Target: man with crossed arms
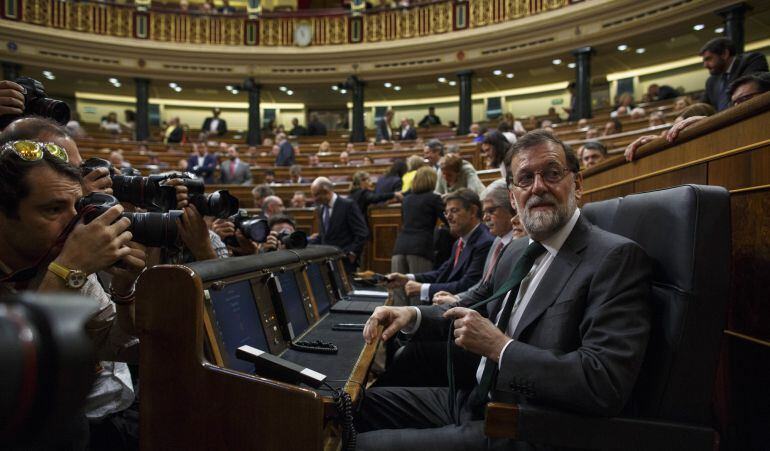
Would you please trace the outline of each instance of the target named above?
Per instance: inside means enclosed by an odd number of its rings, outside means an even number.
[[[414,339],[440,339],[448,336],[450,323],[454,325],[453,344],[483,357],[476,372],[478,384],[470,390],[460,390],[453,396],[447,387],[382,387],[369,390],[355,421],[358,430],[357,449],[526,449],[529,445],[510,440],[487,438],[483,432],[484,405],[490,400],[543,405],[589,415],[611,416],[620,413],[629,398],[643,360],[650,329],[649,302],[651,266],[645,253],[635,242],[599,229],[582,217],[577,206],[582,190],[582,178],[574,151],[545,130],[525,134],[512,148],[510,194],[530,239],[512,242],[501,257],[492,280],[474,290],[473,299],[493,298],[486,306],[489,320],[475,310],[460,306],[378,307],[367,322],[363,336],[368,343],[377,338],[378,325],[384,328],[380,339],[387,340],[400,331],[414,335]]]

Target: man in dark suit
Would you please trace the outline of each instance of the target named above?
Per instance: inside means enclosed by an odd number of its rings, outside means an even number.
[[[206,117],[201,127],[202,133],[208,136],[211,135],[224,136],[227,132],[227,124],[225,120],[220,118],[221,110],[218,108],[214,108],[212,111],[212,117]]]
[[[295,162],[295,151],[293,147],[289,141],[284,133],[279,133],[276,137],[277,144],[279,148],[278,153],[276,156],[275,166],[292,166]]]
[[[523,136],[511,149],[511,196],[531,239],[516,240],[506,249],[490,282],[475,288],[475,299],[491,299],[488,304],[476,308],[485,310],[487,318],[472,308],[441,306],[407,307],[379,307],[367,322],[363,336],[369,343],[376,338],[378,326],[385,326],[381,338],[386,341],[399,331],[414,334],[413,339],[439,339],[448,335],[450,320],[454,327],[453,344],[482,357],[476,372],[478,382],[470,391],[460,390],[453,398],[447,387],[385,387],[368,390],[356,420],[358,449],[528,449],[528,445],[484,436],[484,406],[488,400],[536,404],[569,410],[578,414],[611,416],[620,413],[629,398],[643,360],[650,329],[650,262],[637,243],[597,228],[582,217],[576,206],[582,192],[582,179],[576,154],[547,131],[535,131]]]
[[[304,127],[300,125],[298,120],[297,118],[293,118],[291,122],[293,128],[289,131],[289,135],[296,136],[304,136],[308,134],[308,130]]]
[[[736,56],[736,45],[728,38],[721,37],[710,40],[702,47],[700,53],[703,59],[703,66],[709,70],[710,75],[706,83],[704,102],[710,103],[718,112],[728,108],[730,104],[728,89],[731,83],[741,76],[754,73],[768,71],[768,65],[765,56],[760,53],[744,53]]]
[[[209,153],[206,143],[202,142],[203,143],[193,143],[193,154],[189,157],[187,165],[188,171],[203,179],[205,184],[211,184],[215,183],[214,176],[214,172],[217,166],[217,161],[215,156]]]
[[[348,273],[354,272],[357,266],[358,259],[361,254],[369,233],[362,214],[355,202],[350,199],[338,196],[333,190],[333,184],[327,177],[317,177],[311,185],[311,193],[314,199],[321,227],[321,233],[312,235],[308,241],[313,244],[323,244],[336,246],[342,249],[349,258],[343,259]]]
[[[327,131],[326,126],[322,123],[315,113],[310,115],[310,120],[308,124],[307,131],[307,135],[312,136],[327,136]]]
[[[221,183],[226,184],[239,184],[246,185],[252,183],[252,178],[249,166],[240,160],[236,146],[232,145],[227,150],[228,160],[224,161],[220,166]]]
[[[419,127],[429,127],[433,125],[441,125],[441,121],[439,117],[435,113],[435,107],[431,106],[430,105],[428,113],[419,123]]]
[[[399,133],[399,140],[413,140],[417,139],[417,132],[414,126],[414,120],[407,118],[401,119],[401,125]]]
[[[433,295],[440,291],[456,293],[466,290],[478,282],[483,274],[483,268],[486,257],[494,238],[489,232],[487,226],[481,223],[482,213],[481,203],[477,194],[469,189],[460,189],[448,195],[445,199],[445,215],[453,236],[458,236],[452,247],[451,257],[435,270],[416,274],[390,273],[388,288],[404,288],[408,297],[419,295],[421,303],[430,304]]]
[[[376,143],[392,141],[393,137],[391,123],[394,113],[392,109],[388,109],[383,117],[377,121],[376,128]]]

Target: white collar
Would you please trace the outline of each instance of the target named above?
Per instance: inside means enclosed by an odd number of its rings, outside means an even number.
[[[462,237],[461,238],[464,244],[467,244],[469,238],[474,232],[481,224],[481,222],[479,222],[470,232]]]
[[[334,207],[334,205],[338,197],[338,195],[337,194],[333,192],[332,195],[331,199],[327,205],[328,205],[328,208],[333,209]]]
[[[580,215],[580,209],[577,207],[569,221],[561,228],[548,238],[541,241],[541,243],[551,255],[556,256],[573,229]],[[530,245],[534,241],[530,237],[529,241]]]
[[[511,242],[513,238],[513,230],[512,230],[508,232],[508,233],[501,237],[499,237],[500,242],[502,242],[504,246]]]

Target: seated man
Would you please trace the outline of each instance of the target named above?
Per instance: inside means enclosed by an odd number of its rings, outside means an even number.
[[[80,170],[69,164],[67,152],[56,144],[41,145],[34,141],[3,141],[0,159],[0,267],[3,276],[0,280],[0,292],[7,293],[28,290],[44,292],[77,292],[93,301],[94,313],[86,325],[86,331],[92,340],[100,361],[96,367],[96,384],[86,400],[84,412],[94,428],[101,420],[130,406],[134,398],[133,386],[126,362],[136,362],[138,358],[138,341],[134,336],[134,282],[145,266],[145,248],[131,241],[130,220],[121,216],[123,206],[114,206],[87,224],[76,217],[75,204],[82,195]],[[95,273],[105,270],[112,274],[109,295],[99,284]],[[112,266],[119,261],[123,262],[122,268]],[[100,448],[92,443],[92,449]]]
[[[388,288],[404,288],[407,296],[419,295],[420,301],[425,304],[429,304],[434,295],[440,291],[456,293],[466,290],[478,282],[482,278],[485,259],[494,239],[486,226],[481,223],[482,213],[481,203],[475,192],[467,189],[461,189],[448,195],[445,200],[445,213],[452,235],[459,237],[452,247],[451,257],[435,270],[416,274],[390,273]]]
[[[278,214],[271,217],[268,222],[268,225],[270,232],[265,242],[260,246],[260,252],[269,252],[281,249],[286,249],[286,245],[281,240],[281,234],[290,234],[296,232],[296,225],[294,220],[290,216],[282,214]]]
[[[651,264],[638,244],[595,227],[582,217],[577,206],[583,188],[576,154],[550,133],[535,130],[522,137],[512,148],[510,191],[530,240],[517,240],[508,246],[490,282],[481,284],[474,292],[472,302],[485,300],[488,319],[472,308],[441,306],[403,307],[378,307],[365,325],[364,339],[371,343],[383,325],[381,339],[388,340],[400,330],[414,335],[413,339],[440,339],[448,336],[452,324],[454,345],[481,356],[474,388],[453,393],[446,387],[386,387],[369,389],[356,419],[357,445],[359,450],[400,449],[520,449],[528,446],[508,440],[487,438],[484,433],[484,405],[490,400],[544,405],[586,415],[617,415],[623,409],[632,391],[643,360],[650,329],[649,304]]]
[[[307,205],[307,200],[304,191],[295,191],[291,200],[290,204],[292,208],[305,208]]]
[[[585,169],[596,165],[603,161],[607,158],[607,149],[600,141],[587,141],[581,148],[578,153]]]

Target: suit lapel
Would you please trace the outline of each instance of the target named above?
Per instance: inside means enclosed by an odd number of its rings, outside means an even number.
[[[514,240],[506,246],[503,254],[498,261],[499,268],[496,268],[493,277],[494,284],[492,292],[496,292],[508,279],[516,263],[525,249],[529,245],[529,241],[527,237]],[[488,317],[494,321],[505,297],[503,296],[487,305]]]
[[[472,234],[469,236],[468,240],[464,245],[463,249],[458,259],[457,263],[452,269],[450,273],[450,278],[454,276],[459,269],[463,267],[466,261],[470,258],[471,250],[470,250],[475,244],[479,237],[482,232],[481,227],[485,227],[483,224],[479,224]],[[453,253],[451,258],[454,258],[455,247],[453,247]],[[455,245],[456,247],[457,242],[456,240]]]
[[[580,254],[586,245],[589,225],[581,215],[573,230],[548,269],[529,302],[511,338],[517,339],[525,329],[549,307],[553,304],[571,277],[582,258]]]

